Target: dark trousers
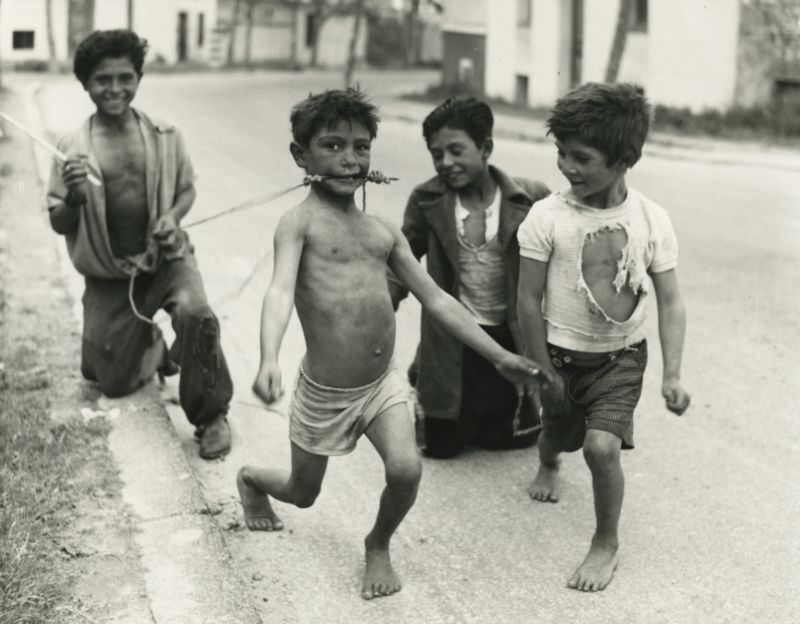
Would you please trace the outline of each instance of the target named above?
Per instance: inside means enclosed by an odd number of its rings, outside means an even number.
[[[535,443],[539,432],[539,421],[537,413],[528,397],[519,397],[515,387],[498,373],[493,364],[469,348],[463,346],[461,408],[457,420],[450,420],[425,417],[423,421],[425,454],[432,457],[447,458],[456,455],[468,444],[488,449],[509,449],[529,447]],[[483,326],[484,331],[503,347],[511,351],[516,350],[511,332],[507,325],[495,326]]]
[[[189,254],[182,259],[164,262],[155,273],[137,275],[134,285],[134,300],[140,313],[150,319],[160,309],[166,310],[171,318],[176,337],[168,356],[180,366],[179,395],[181,405],[189,421],[196,426],[204,425],[227,411],[233,392],[233,385],[221,347],[219,322],[207,302],[201,278],[193,255]],[[167,356],[163,339],[158,328],[137,318],[132,311],[128,297],[129,280],[109,280],[86,277],[83,299],[84,319],[81,371],[85,378],[98,382],[102,392],[110,397],[125,396],[149,381]]]

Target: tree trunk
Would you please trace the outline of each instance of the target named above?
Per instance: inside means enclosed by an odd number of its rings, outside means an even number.
[[[229,66],[233,65],[235,61],[235,53],[236,35],[238,27],[238,19],[240,7],[240,0],[235,0],[231,17],[229,33],[227,55],[226,64]]]
[[[244,62],[246,67],[250,68],[252,63],[252,40],[253,22],[254,4],[255,0],[246,0],[245,27],[245,55]]]
[[[364,10],[364,0],[356,0],[354,6],[354,13],[353,17],[354,21],[348,51],[348,55],[345,68],[344,81],[345,88],[351,87],[356,60],[356,51]]]
[[[313,0],[314,15],[315,17],[313,21],[314,29],[311,40],[311,48],[310,67],[317,67],[319,58],[318,60],[320,35],[324,21],[327,17],[327,13],[325,5],[326,0]]]
[[[617,16],[616,27],[605,75],[605,81],[609,83],[616,82],[625,48],[631,9],[633,5],[633,0],[620,0],[619,8]]]
[[[46,30],[46,34],[48,53],[48,69],[52,72],[57,70],[57,62],[55,54],[55,46],[53,29],[52,10],[52,0],[46,0],[45,4]]]
[[[414,66],[419,63],[420,55],[419,16],[420,0],[412,0],[410,9],[405,16],[405,65],[408,67]]]
[[[3,89],[2,78],[2,58],[0,58],[0,91],[4,90]],[[0,5],[3,5],[2,4],[2,0],[0,0]],[[0,12],[2,11],[2,7],[0,6]]]

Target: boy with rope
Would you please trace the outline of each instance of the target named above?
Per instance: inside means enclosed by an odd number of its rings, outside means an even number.
[[[238,472],[237,483],[248,529],[270,531],[284,528],[271,506],[269,497],[301,507],[311,507],[319,493],[329,457],[351,453],[362,434],[368,438],[383,460],[386,480],[374,526],[365,538],[366,567],[360,592],[365,599],[394,594],[402,585],[391,563],[389,549],[391,537],[414,502],[421,475],[421,463],[415,440],[409,388],[404,375],[392,365],[395,336],[395,320],[386,278],[387,265],[441,325],[493,363],[499,372],[518,386],[539,379],[537,364],[503,349],[481,329],[462,305],[439,289],[417,261],[399,228],[356,208],[354,194],[368,177],[371,145],[377,131],[377,110],[359,91],[350,89],[313,95],[295,106],[291,115],[293,142],[290,148],[296,163],[314,177],[306,200],[282,216],[274,236],[274,271],[262,308],[260,366],[252,389],[265,403],[277,400],[283,392],[278,353],[292,310],[296,306],[308,348],[301,365],[290,409],[291,471],[245,466]]]
[[[208,304],[191,244],[179,224],[195,200],[194,172],[180,133],[173,126],[159,122],[130,106],[139,86],[147,43],[129,30],[95,31],[76,48],[73,70],[97,109],[78,130],[60,141],[58,147],[67,157],[64,162],[55,161],[51,172],[47,200],[52,229],[65,236],[72,263],[85,279],[81,371],[85,378],[96,381],[104,394],[111,397],[126,395],[149,381],[156,372],[161,376],[180,372],[179,395],[182,408],[196,429],[200,456],[209,460],[227,454],[231,438],[226,416],[234,388],[221,348],[219,323]],[[168,353],[159,328],[150,320],[159,309],[165,309],[170,315],[177,339]]]

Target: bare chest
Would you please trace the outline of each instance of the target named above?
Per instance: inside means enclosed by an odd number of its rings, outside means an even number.
[[[628,235],[625,229],[620,227],[613,229],[606,228],[587,234],[583,242],[582,259],[582,264],[584,271],[594,268],[605,267],[616,268],[623,255],[624,250],[628,242]]]
[[[335,219],[326,220],[314,224],[309,231],[308,240],[309,247],[320,260],[334,264],[346,264],[379,262],[385,264],[392,250],[393,240],[390,232],[380,223],[367,217],[363,217],[344,221]]]
[[[144,180],[146,169],[146,156],[143,138],[138,129],[119,136],[110,137],[101,133],[92,135],[92,146],[107,185],[136,180],[140,182]]]

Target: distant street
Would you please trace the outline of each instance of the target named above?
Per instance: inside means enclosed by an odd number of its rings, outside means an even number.
[[[239,569],[266,623],[584,623],[800,622],[800,531],[800,427],[798,394],[800,362],[800,244],[800,156],[795,171],[748,165],[724,165],[664,156],[648,156],[635,168],[628,181],[669,210],[681,245],[678,274],[687,308],[689,326],[683,376],[694,402],[681,419],[666,411],[660,396],[660,356],[654,307],[650,319],[650,363],[636,424],[636,450],[623,455],[627,483],[621,529],[621,564],[614,580],[602,594],[588,595],[566,589],[564,582],[586,552],[593,525],[590,478],[580,453],[565,457],[563,500],[555,505],[531,502],[525,491],[537,463],[535,450],[495,453],[473,450],[450,462],[426,460],[420,496],[395,540],[393,558],[405,584],[398,596],[366,603],[359,598],[363,538],[373,520],[383,482],[381,463],[365,438],[352,456],[332,459],[318,503],[307,511],[276,504],[287,528],[279,534],[252,533],[236,528],[242,512],[235,497],[234,474],[244,462],[288,467],[289,449],[286,410],[304,341],[295,318],[284,342],[281,359],[287,395],[272,411],[261,410],[249,389],[257,366],[259,305],[271,273],[271,239],[280,214],[303,197],[303,189],[272,203],[190,229],[210,299],[221,316],[224,346],[237,387],[230,415],[235,449],[224,462],[206,463],[197,458],[190,428],[177,408],[169,409],[191,463],[210,500],[221,508],[219,520]],[[197,173],[198,200],[187,222],[300,182],[303,174],[289,155],[289,107],[311,91],[341,86],[339,73],[146,74],[135,104],[152,115],[175,121],[184,133]],[[367,187],[367,211],[399,224],[409,191],[434,173],[417,123],[392,114],[392,96],[420,89],[437,78],[434,73],[373,72],[360,77],[361,85],[385,111],[371,159],[374,168],[401,179],[392,185]],[[562,186],[551,144],[497,139],[492,162],[514,174],[538,178],[554,189]],[[47,127],[56,133],[75,127],[92,108],[77,82],[67,76],[44,80],[40,98]],[[398,314],[397,360],[404,368],[412,357],[418,336],[419,304],[406,299]],[[230,297],[261,257],[267,257],[252,283],[239,296]]]

